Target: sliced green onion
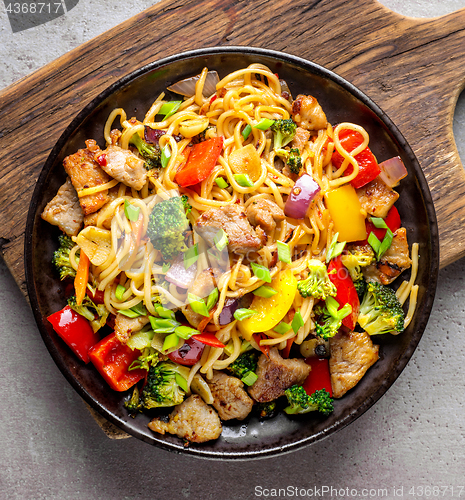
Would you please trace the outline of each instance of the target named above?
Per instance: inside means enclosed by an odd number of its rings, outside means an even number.
[[[142,302],[139,302],[138,304],[129,309],[118,310],[118,312],[129,318],[133,318],[145,315],[147,314],[147,311],[145,307]]]
[[[268,268],[262,265],[254,263],[250,263],[255,276],[259,279],[268,283],[271,283],[271,277],[270,272]]]
[[[184,377],[177,372],[175,374],[175,380],[176,382],[181,388],[184,392],[188,392],[188,388],[187,381]]]
[[[176,327],[180,326],[180,323],[173,319],[162,318],[158,318],[150,317],[151,321],[150,322],[153,328],[171,328],[173,331]]]
[[[250,124],[247,124],[243,130],[241,134],[245,141],[246,140],[250,134],[252,130],[252,128]]]
[[[276,120],[266,118],[262,118],[258,123],[253,126],[253,128],[259,129],[264,131],[268,129],[272,126],[275,121]]]
[[[166,336],[164,340],[162,351],[166,351],[175,347],[178,345],[180,338],[174,333],[171,334]]]
[[[162,168],[166,168],[168,164],[169,160],[171,156],[171,151],[169,147],[167,146],[166,146],[162,148],[161,155],[161,164]]]
[[[258,376],[252,371],[248,371],[241,380],[242,382],[248,386],[250,386],[254,384],[258,378]]]
[[[192,335],[195,335],[200,333],[199,331],[195,329],[185,325],[181,325],[177,327],[176,327],[174,331],[174,333],[180,337],[185,340],[189,339]]]
[[[159,306],[155,306],[155,310],[160,317],[163,318],[170,319],[174,319],[175,317],[175,312],[160,305]],[[150,316],[149,320],[151,318]]]
[[[209,312],[205,303],[203,299],[191,293],[188,293],[188,301],[191,307],[194,312],[203,316],[208,317],[210,316]]]
[[[335,258],[336,257],[341,254],[346,244],[346,242],[339,242],[337,241],[339,234],[340,233],[335,233],[329,247],[328,252],[326,256],[326,263],[329,263],[331,259]]]
[[[223,177],[219,177],[215,179],[215,181],[218,187],[223,188],[221,189],[225,189],[230,186],[229,185]]]
[[[370,245],[373,249],[377,257],[381,246],[381,242],[373,232],[372,231],[369,235],[367,240]]]
[[[262,285],[262,286],[253,291],[253,294],[260,297],[268,298],[273,296],[277,294],[278,293],[275,289],[271,287],[266,285]]]
[[[242,187],[253,187],[254,185],[253,181],[251,179],[248,174],[234,174],[234,177],[237,183]]]
[[[300,311],[296,311],[293,319],[291,323],[291,327],[295,334],[297,335],[299,329],[304,326],[304,322],[301,314]]]
[[[380,260],[380,259],[384,253],[388,250],[392,243],[393,239],[393,235],[392,231],[388,228],[382,242],[381,243],[379,249],[377,253],[377,259]]]
[[[198,244],[195,244],[186,251],[183,258],[184,267],[186,270],[194,264],[198,259],[199,254],[198,253]]]
[[[213,239],[214,243],[216,247],[220,252],[227,246],[228,242],[228,237],[225,231],[221,228],[215,235]]]
[[[162,272],[166,273],[170,269],[171,265],[170,263],[163,263],[162,268]]]
[[[234,318],[239,321],[241,321],[257,313],[256,312],[250,309],[242,308],[238,308],[234,313]]]
[[[172,102],[167,102],[162,105],[158,113],[158,115],[162,115],[164,120],[165,120],[174,114],[179,108],[182,103],[182,101],[170,101]]]
[[[125,199],[124,202],[124,213],[127,219],[134,222],[138,220],[139,216],[140,208],[135,206],[130,203],[129,203],[127,199]]]
[[[288,244],[277,240],[278,259],[282,262],[289,264],[291,263],[291,255],[290,248]]]
[[[209,295],[207,299],[206,306],[209,312],[213,307],[217,303],[219,295],[219,291],[218,288],[215,288]]]
[[[291,327],[292,326],[285,322],[281,322],[273,328],[274,331],[282,335],[283,335],[288,332],[291,328]]]
[[[126,288],[122,285],[118,284],[115,291],[115,296],[119,301],[123,300],[123,296],[126,290]]]
[[[373,223],[376,228],[383,229],[388,229],[388,227],[384,219],[375,217],[370,217],[371,222]]]

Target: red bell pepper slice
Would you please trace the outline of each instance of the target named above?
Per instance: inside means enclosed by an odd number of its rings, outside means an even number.
[[[391,231],[394,233],[401,227],[401,221],[399,213],[396,207],[392,206],[387,215],[384,219],[384,221]],[[367,218],[365,222],[367,235],[368,237],[370,233],[374,233],[377,238],[381,241],[383,240],[386,233],[386,229],[380,228],[376,228],[372,222]],[[363,244],[367,244],[369,240],[365,239]]]
[[[286,347],[281,351],[281,355],[283,359],[289,358],[290,352],[291,349],[294,342],[295,337],[292,337],[286,341]]]
[[[363,186],[377,177],[381,171],[377,161],[370,149],[367,147],[355,156],[359,167],[358,175],[351,181],[352,186],[357,189]],[[363,142],[363,137],[359,132],[348,129],[344,129],[339,134],[339,140],[343,148],[350,153]],[[342,165],[344,158],[341,154],[334,150],[332,157],[332,164],[338,168]],[[353,166],[349,165],[345,171],[345,175],[350,175],[353,171]]]
[[[100,338],[98,334],[94,332],[88,320],[76,312],[67,305],[61,310],[51,315],[47,318],[56,332],[62,339],[83,362],[87,364],[89,360],[88,350],[99,341]]]
[[[214,334],[210,333],[203,333],[195,335],[194,335],[190,338],[192,338],[206,345],[211,345],[209,346],[220,348],[224,348],[225,346],[222,342],[218,340]]]
[[[341,309],[346,303],[350,304],[352,308],[352,312],[342,320],[342,324],[351,330],[354,329],[359,314],[360,304],[357,292],[347,269],[342,263],[341,256],[338,256],[331,260],[328,266],[328,274],[331,281],[336,287],[337,293],[335,298]]]
[[[306,363],[311,366],[311,371],[304,383],[303,387],[309,396],[318,390],[325,389],[330,395],[332,398],[332,389],[330,372],[329,367],[329,359],[327,358],[310,357],[305,359]]]
[[[147,372],[141,369],[128,370],[129,366],[141,355],[138,349],[133,350],[118,340],[115,333],[112,333],[93,346],[89,351],[89,355],[90,359],[96,368],[112,389],[116,391],[125,391],[134,385],[145,377]]]
[[[255,333],[254,332],[253,337],[255,341],[264,355],[269,358],[270,346],[268,345],[260,345],[260,341],[269,338],[263,333]]]
[[[182,187],[192,186],[202,181],[208,177],[215,166],[223,148],[223,137],[215,137],[198,143],[193,146],[185,163],[177,172],[175,178],[175,182]]]

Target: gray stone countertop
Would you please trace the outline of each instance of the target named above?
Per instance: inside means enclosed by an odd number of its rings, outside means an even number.
[[[150,446],[136,439],[110,440],[97,425],[81,400],[55,366],[40,337],[31,312],[4,263],[0,258],[0,335],[3,347],[0,351],[0,382],[2,389],[0,408],[0,499],[194,499],[239,500],[259,497],[349,499],[373,498],[404,499],[426,498],[465,499],[465,378],[463,368],[465,345],[465,263],[462,259],[441,271],[434,308],[422,340],[408,365],[389,391],[369,410],[351,425],[319,443],[284,456],[249,462],[213,462],[176,455]],[[0,43],[1,49],[0,88],[5,87],[82,43],[150,6],[151,0],[82,0],[67,14],[46,24],[13,34],[3,4],[0,8]],[[465,7],[465,0],[381,0],[386,6],[402,14],[415,17],[433,17]],[[454,130],[461,155],[465,159],[465,108],[462,95],[454,119]]]

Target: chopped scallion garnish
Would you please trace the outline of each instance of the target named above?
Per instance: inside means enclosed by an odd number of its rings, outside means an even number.
[[[267,298],[271,297],[277,294],[278,293],[275,289],[271,287],[266,285],[262,285],[262,286],[253,291],[253,294],[260,297]]]
[[[223,177],[219,177],[215,179],[215,181],[218,187],[223,188],[221,189],[225,189],[230,186],[229,185]]]
[[[234,313],[234,318],[239,321],[241,321],[257,313],[256,312],[250,309],[244,308],[238,308]]]
[[[277,240],[278,259],[282,262],[289,264],[291,263],[291,255],[290,248],[288,244]]]
[[[189,339],[192,335],[195,335],[200,333],[199,331],[195,329],[188,326],[182,325],[179,326],[174,329],[174,333],[185,340]]]
[[[340,242],[336,241],[338,240],[339,233],[335,233],[329,247],[328,252],[326,256],[326,263],[329,263],[331,259],[335,258],[336,257],[341,254],[345,246],[346,242]]]
[[[169,162],[169,160],[171,156],[171,151],[169,147],[167,146],[166,146],[162,148],[161,155],[161,160],[160,158],[162,168],[166,168]]]
[[[177,372],[175,374],[175,379],[176,383],[180,386],[183,391],[188,392],[188,388],[187,381],[184,377]]]
[[[147,314],[147,311],[145,307],[142,302],[140,302],[135,306],[129,309],[119,310],[118,311],[118,312],[129,318],[133,318],[145,315]]]
[[[175,347],[178,345],[180,338],[174,333],[171,334],[166,336],[164,340],[162,351],[166,351]]]
[[[171,310],[164,307],[160,305],[156,306],[155,305],[155,310],[160,317],[163,318],[170,319],[174,319],[175,315],[174,311]],[[151,319],[152,317],[148,318]]]
[[[174,114],[179,108],[182,103],[182,101],[170,101],[172,102],[167,102],[162,105],[158,113],[158,115],[162,115],[164,120],[165,120]]]
[[[248,386],[250,386],[254,384],[258,378],[258,376],[252,371],[248,371],[241,379],[242,382]]]
[[[133,205],[126,199],[124,201],[124,213],[127,219],[134,222],[138,220],[139,216],[140,208]]]
[[[228,237],[226,233],[223,229],[220,229],[215,235],[213,239],[214,243],[216,247],[220,252],[227,246],[228,242]]]
[[[248,174],[234,174],[234,178],[238,184],[242,187],[253,187],[254,185],[253,181],[251,179]]]
[[[253,126],[253,128],[259,129],[263,131],[265,131],[271,127],[275,121],[276,120],[266,118],[262,118],[258,123]]]
[[[197,243],[191,247],[189,247],[187,251],[184,254],[183,260],[184,266],[186,270],[194,264],[198,259],[199,254],[198,253],[198,245]]]
[[[218,288],[215,288],[209,295],[207,299],[206,306],[209,312],[213,307],[217,303],[219,295],[219,291]]]
[[[291,326],[296,336],[300,328],[304,326],[304,322],[301,314],[300,311],[296,311],[293,319],[291,323]]]
[[[192,293],[188,293],[188,301],[191,307],[194,312],[203,316],[208,317],[210,315],[206,305],[203,299],[199,297]]]
[[[268,268],[262,265],[254,263],[250,263],[255,276],[259,279],[268,283],[272,282],[271,281],[271,277],[270,272]]]
[[[243,130],[242,132],[242,136],[244,139],[245,140],[248,138],[252,130],[252,128],[250,124],[247,124]]]
[[[274,331],[282,335],[283,335],[288,332],[291,328],[291,327],[292,326],[285,322],[281,322],[273,328]]]
[[[126,290],[126,288],[122,285],[118,284],[115,291],[115,296],[118,300],[122,301],[123,300],[123,296]]]

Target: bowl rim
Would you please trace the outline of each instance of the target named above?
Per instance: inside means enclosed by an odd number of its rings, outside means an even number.
[[[62,133],[49,154],[41,170],[33,192],[27,216],[24,246],[24,262],[27,291],[34,316],[41,335],[54,361],[64,376],[85,402],[106,419],[122,430],[139,439],[167,450],[203,458],[222,460],[246,460],[269,457],[291,452],[321,440],[350,424],[365,412],[384,395],[404,369],[414,352],[425,330],[434,301],[439,269],[439,242],[437,220],[430,190],[423,172],[413,151],[400,131],[390,118],[376,103],[357,87],[334,72],[318,64],[295,55],[273,50],[247,46],[215,46],[186,51],[153,61],[125,75],[106,88],[88,103],[74,118]],[[34,271],[31,256],[33,251],[32,238],[40,193],[57,156],[65,145],[74,131],[93,110],[112,94],[145,74],[177,61],[204,56],[233,54],[237,53],[267,57],[299,66],[312,73],[330,80],[347,91],[371,110],[384,124],[406,154],[414,168],[415,177],[423,194],[425,209],[429,225],[429,233],[431,253],[431,279],[429,289],[425,294],[420,321],[411,341],[398,360],[395,368],[389,372],[376,391],[356,408],[332,425],[310,436],[283,445],[270,447],[263,450],[236,451],[229,453],[222,451],[204,450],[200,447],[184,447],[181,441],[177,444],[164,441],[156,436],[151,439],[134,428],[128,428],[127,423],[106,409],[101,403],[91,396],[81,384],[71,374],[67,365],[57,351],[43,324],[44,317],[41,313],[34,283]]]

